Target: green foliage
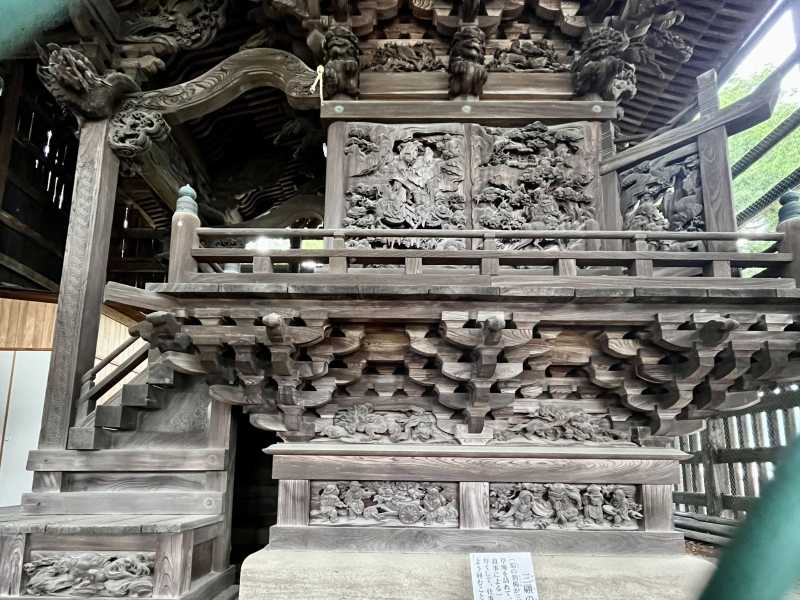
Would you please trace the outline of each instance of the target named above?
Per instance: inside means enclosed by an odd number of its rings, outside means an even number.
[[[742,210],[757,200],[771,188],[800,165],[800,127],[768,152],[765,156],[734,180],[734,202],[737,212]],[[794,111],[799,105],[799,89],[783,90],[772,117],[759,125],[730,138],[729,144],[731,166]],[[720,92],[721,106],[727,106],[749,94],[775,69],[767,64],[762,71],[749,78],[733,77],[724,85]],[[742,228],[765,231],[774,231],[777,224],[777,213],[780,205],[776,202],[747,224]]]

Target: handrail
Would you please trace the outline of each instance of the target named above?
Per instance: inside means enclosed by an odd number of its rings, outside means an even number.
[[[144,344],[100,382],[95,385],[93,376],[102,369],[104,361],[106,366],[117,356],[134,342],[137,338],[133,336],[114,351],[85,375],[80,395],[76,404],[76,422],[85,417],[94,410],[97,400],[119,383],[137,367],[146,360],[150,349],[149,344]],[[89,376],[93,371],[94,375]]]
[[[461,238],[532,239],[602,239],[658,241],[733,241],[742,240],[765,241],[782,241],[785,235],[780,232],[701,232],[645,231],[614,231],[592,230],[579,231],[561,230],[452,230],[424,229],[285,229],[263,228],[222,228],[200,227],[195,230],[199,237],[213,239],[238,237],[255,238],[261,237],[274,238],[302,238],[315,239],[329,237],[354,238],[400,238],[404,237],[427,238]]]
[[[132,335],[127,338],[104,358],[85,373],[81,379],[81,395],[83,395],[85,386],[93,381],[95,377],[100,371],[106,367],[116,358],[128,348],[138,339],[138,335]]]

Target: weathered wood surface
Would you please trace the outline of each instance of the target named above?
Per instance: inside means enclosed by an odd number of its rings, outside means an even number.
[[[92,367],[94,362],[113,215],[119,160],[108,146],[106,141],[110,125],[108,121],[88,121],[82,126],[69,225],[53,344],[54,350],[51,358],[39,446],[43,448],[65,448],[74,407],[73,402],[79,392],[81,376]]]
[[[124,514],[129,513],[172,514],[179,512],[190,514],[221,514],[224,494],[213,492],[194,492],[176,493],[172,492],[146,493],[124,492],[71,492],[69,493],[27,493],[23,495],[21,504],[25,512],[45,514]]]
[[[685,551],[683,534],[672,532],[613,531],[584,531],[480,530],[401,528],[325,527],[304,527],[294,528],[273,526],[270,530],[270,547],[276,549],[309,549],[339,551],[397,552],[528,552],[536,554],[589,553],[597,555],[630,554],[666,554]]]
[[[194,543],[192,530],[160,537],[156,554],[155,577],[153,595],[159,597],[176,597],[180,596],[188,591],[191,581],[192,550]]]
[[[71,450],[56,451],[34,450],[29,455],[27,469],[37,471],[193,471],[224,470],[228,463],[228,450],[210,448],[204,449],[177,450],[173,449],[153,451],[133,450],[101,450],[90,452]]]
[[[7,596],[16,596],[21,594],[21,581],[23,573],[23,566],[26,556],[26,549],[27,535],[22,533],[16,534],[6,534],[0,533],[0,597]]]
[[[273,479],[296,479],[303,477],[314,480],[373,480],[529,482],[557,481],[567,483],[636,483],[671,484],[679,481],[678,461],[594,459],[481,458],[473,457],[381,457],[275,456],[273,460]]]
[[[459,525],[461,529],[469,529],[488,530],[490,526],[489,493],[489,482],[461,482],[459,485]]]
[[[673,486],[669,485],[644,485],[642,488],[642,502],[644,514],[644,527],[646,531],[672,531],[672,517],[673,507],[672,492]]]
[[[310,482],[307,480],[281,480],[279,483],[277,524],[281,526],[301,526],[308,525],[310,505]]]
[[[409,457],[421,456],[436,457],[470,457],[479,456],[495,458],[556,458],[561,459],[576,458],[648,460],[665,460],[669,461],[682,460],[688,457],[688,453],[672,448],[653,448],[633,446],[620,447],[596,446],[490,446],[427,446],[391,445],[345,444],[327,443],[323,445],[316,443],[278,443],[266,448],[265,452],[273,455],[290,456],[386,456]]]
[[[505,100],[470,102],[439,100],[421,101],[349,100],[335,99],[324,104],[320,111],[321,119],[328,121],[364,121],[382,123],[429,123],[472,122],[495,126],[525,125],[535,121],[566,122],[572,121],[613,119],[616,115],[616,103],[601,101]]]
[[[130,515],[88,513],[84,515],[69,515],[59,514],[33,515],[20,512],[15,516],[0,520],[0,534],[5,535],[19,533],[41,533],[50,536],[66,536],[80,534],[99,536],[174,533],[207,526],[221,522],[222,515],[175,514],[149,515],[134,514]]]

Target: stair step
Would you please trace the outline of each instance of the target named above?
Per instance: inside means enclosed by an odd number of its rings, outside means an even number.
[[[116,405],[108,406],[102,405],[96,407],[95,414],[95,427],[104,427],[113,429],[130,430],[135,430],[138,422],[138,409],[126,406]]]
[[[109,431],[96,427],[93,426],[89,427],[71,427],[69,431],[68,440],[68,449],[73,450],[96,450],[107,449],[111,447],[111,435]]]
[[[157,392],[157,389],[152,387],[147,384],[125,384],[122,389],[121,402],[122,406],[146,410],[153,410],[161,408],[161,399]]]

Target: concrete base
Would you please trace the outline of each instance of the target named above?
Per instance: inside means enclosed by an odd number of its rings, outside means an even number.
[[[421,554],[270,550],[266,548],[246,558],[242,567],[239,600],[419,600],[473,600],[468,555],[455,553]],[[575,554],[533,556],[534,568],[541,600],[696,600],[714,569],[714,564],[704,559],[685,555],[653,556],[596,556]]]

